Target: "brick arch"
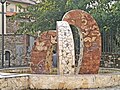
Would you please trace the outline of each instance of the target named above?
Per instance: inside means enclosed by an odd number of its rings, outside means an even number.
[[[83,54],[81,66],[77,68],[80,68],[79,73],[84,74],[93,74],[98,73],[100,63],[101,51],[101,38],[99,28],[96,22],[92,16],[86,12],[82,10],[72,10],[68,12],[63,16],[63,21],[67,21],[70,25],[73,25],[79,29],[79,32],[81,32],[83,36],[83,43],[84,45],[83,50]]]

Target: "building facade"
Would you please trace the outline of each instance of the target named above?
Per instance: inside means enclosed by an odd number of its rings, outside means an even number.
[[[28,6],[36,4],[35,3],[35,2],[31,0],[7,0],[5,4],[4,5],[5,8],[4,9],[5,14],[4,17],[5,15],[4,22],[4,28],[5,26],[4,30],[5,34],[4,39],[4,65],[5,67],[10,66],[16,66],[23,65],[27,65],[28,59],[26,58],[30,55],[28,55],[34,41],[34,38],[32,36],[26,35],[14,35],[14,34],[18,28],[17,23],[16,21],[10,21],[9,18],[10,17],[17,14],[17,13],[24,12]],[[1,59],[2,51],[1,53],[2,49],[2,36],[1,38],[2,30],[2,6],[0,3],[0,68],[2,63],[1,61],[2,57]],[[10,63],[9,61],[8,59],[10,59]]]
[[[4,18],[4,31],[5,35],[8,30],[8,32],[10,31],[5,28],[7,28],[6,25],[7,27],[6,22],[7,19],[6,18],[10,16],[15,15],[20,12],[23,12],[27,9],[25,8],[31,5],[34,5],[35,3],[35,1],[27,0],[6,0],[6,3],[4,5],[4,13],[5,11],[4,15],[5,13]],[[0,2],[0,34],[2,34],[2,5]],[[8,21],[7,20],[7,22],[8,22]],[[13,31],[13,33],[14,33],[14,32]]]

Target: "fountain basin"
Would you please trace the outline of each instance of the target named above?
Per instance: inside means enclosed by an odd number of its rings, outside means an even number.
[[[0,77],[0,89],[3,90],[20,90],[33,89],[31,90],[38,89],[77,89],[75,88],[80,89],[78,88],[85,89],[98,88],[102,88],[111,87],[120,86],[120,71],[118,68],[116,73],[114,73],[115,69],[109,71],[112,72],[113,70],[113,73],[108,73],[92,74],[75,75],[49,75],[33,74],[19,74],[18,72],[16,73],[15,74],[15,70],[19,71],[19,70],[23,72],[22,69],[25,71],[29,71],[30,70],[27,66],[26,68],[14,69],[14,72],[14,73],[6,73],[1,70]],[[10,69],[11,72],[13,71],[13,69]],[[100,69],[103,70],[105,69]],[[4,71],[5,69],[3,70]]]
[[[30,77],[30,88],[33,89],[78,89],[83,88],[81,89],[85,88],[83,89],[97,88],[101,88],[118,86],[120,85],[120,74],[108,74],[104,75],[72,75],[74,76],[70,75],[63,75],[65,76],[59,75],[32,75],[28,76]]]

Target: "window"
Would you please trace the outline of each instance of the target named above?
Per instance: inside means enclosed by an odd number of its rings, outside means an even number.
[[[14,12],[14,8],[10,8],[10,12]]]

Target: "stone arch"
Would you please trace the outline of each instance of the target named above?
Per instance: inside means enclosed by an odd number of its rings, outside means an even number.
[[[75,55],[74,48],[74,42],[72,32],[70,27],[68,23],[69,22],[63,21],[57,21],[57,33],[58,39],[57,37],[58,52],[59,67],[59,72],[61,75],[65,74],[74,75],[75,69],[75,57],[74,53]]]
[[[40,37],[36,37],[38,38],[36,39],[33,47],[31,53],[31,67],[32,73],[36,73],[43,74],[41,73],[46,74],[44,73],[48,74],[52,73],[52,53],[54,44],[56,44],[56,31],[54,30],[48,30],[50,31],[46,31],[42,33],[41,33]]]
[[[96,22],[91,15],[86,12],[82,10],[72,10],[68,12],[64,15],[62,20],[65,21],[67,21],[70,25],[74,25],[76,27],[81,31],[78,32],[82,32],[83,38],[83,42],[84,46],[83,50],[83,54],[81,66],[79,68],[79,64],[77,68],[80,69],[79,72],[79,73],[84,74],[93,74],[98,73],[100,63],[101,51],[101,38],[98,26]]]

